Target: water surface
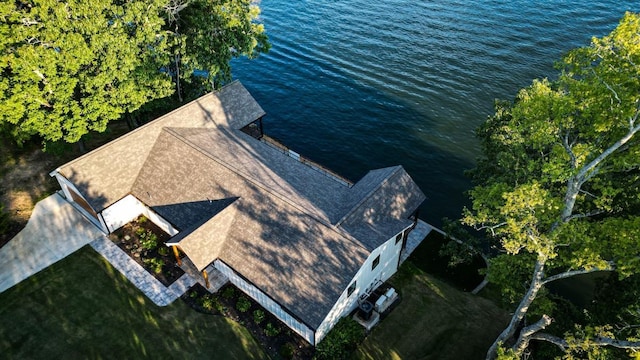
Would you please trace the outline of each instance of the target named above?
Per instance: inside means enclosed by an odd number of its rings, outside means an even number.
[[[519,88],[527,85],[535,78],[554,76],[553,64],[570,48],[588,45],[591,37],[607,35],[614,28],[626,10],[640,10],[634,1],[500,1],[460,0],[412,1],[400,0],[368,1],[362,0],[312,1],[261,0],[262,18],[273,47],[270,53],[252,61],[240,60],[232,62],[234,78],[241,80],[265,110],[265,131],[298,152],[356,181],[370,169],[402,164],[428,196],[420,217],[438,226],[442,217],[457,218],[467,201],[465,193],[471,185],[462,173],[473,166],[479,149],[472,132],[492,111],[494,99],[512,99]]]

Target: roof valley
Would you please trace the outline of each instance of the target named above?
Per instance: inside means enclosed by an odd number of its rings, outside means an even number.
[[[378,184],[373,188],[367,192],[367,194],[360,199],[334,226],[338,227],[352,215],[361,206],[379,189],[388,182],[388,180],[403,168],[400,166],[395,166],[393,171],[385,177],[383,181]]]
[[[337,224],[335,225],[326,220],[312,214],[299,204],[289,199],[283,194],[278,192],[274,189],[270,189],[261,182],[249,174],[245,173],[205,150],[185,137],[176,132],[174,128],[164,128],[163,130],[170,134],[194,150],[209,158],[258,187],[262,190],[295,208],[301,213],[323,225],[328,229],[335,232],[357,246],[368,252],[370,251],[364,244],[342,229]],[[366,200],[366,198],[358,203],[355,207],[344,216],[348,215]],[[377,189],[373,189],[372,193]]]

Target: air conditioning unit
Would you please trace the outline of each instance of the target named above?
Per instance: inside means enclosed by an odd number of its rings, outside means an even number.
[[[381,295],[379,299],[376,301],[375,306],[376,311],[381,312],[383,312],[385,308],[385,303],[387,302],[387,298],[385,295]]]
[[[397,299],[398,295],[395,290],[396,289],[391,288],[386,291],[384,295],[381,295],[379,299],[376,301],[375,306],[377,312],[381,313],[387,310],[391,304],[393,304],[396,299]]]
[[[369,301],[363,301],[359,306],[358,310],[358,314],[362,319],[366,321],[370,320],[374,307]]]

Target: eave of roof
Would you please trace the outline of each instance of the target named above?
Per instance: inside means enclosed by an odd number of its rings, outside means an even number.
[[[350,188],[328,177],[237,130],[265,114],[241,83],[232,83],[217,93],[206,95],[58,169],[60,173],[76,184],[98,212],[127,194],[132,194],[180,229],[181,233],[171,241],[178,243],[200,270],[218,257],[311,326],[318,327],[372,250],[410,224],[407,218],[424,199],[424,195],[401,167],[373,170]]]
[[[153,151],[140,173],[132,190],[132,194],[141,194],[148,205],[155,209],[170,204],[176,204],[211,200],[215,201],[237,197],[234,202],[192,231],[170,242],[178,244],[200,270],[218,257],[250,281],[311,326],[318,326],[366,259],[369,253],[360,243],[306,212],[293,201],[283,198],[280,193],[266,189],[219,162],[211,155],[196,148],[193,144],[180,137],[174,129],[167,129],[160,136]]]
[[[412,214],[422,203],[426,197],[401,165],[389,168],[371,171],[364,179],[375,176],[377,182],[369,182],[368,186],[369,192],[364,192],[362,197],[340,221],[337,226],[342,230],[359,240],[362,245],[371,252],[391,237],[412,224],[409,218]]]
[[[75,184],[97,213],[128,194],[158,137],[164,127],[180,127],[211,128],[226,127],[238,129],[264,116],[265,112],[240,82],[234,81],[218,91],[207,94],[96,149],[59,167],[55,170]]]

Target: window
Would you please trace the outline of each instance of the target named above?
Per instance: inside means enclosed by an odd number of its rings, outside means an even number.
[[[380,261],[380,255],[378,255],[373,261],[372,266],[372,270],[374,270],[378,265]]]
[[[355,291],[356,285],[357,282],[355,280],[349,287],[347,290],[347,297],[351,296],[351,294]]]
[[[398,234],[395,239],[395,244],[397,244],[401,241],[403,237],[403,233],[402,232]]]

